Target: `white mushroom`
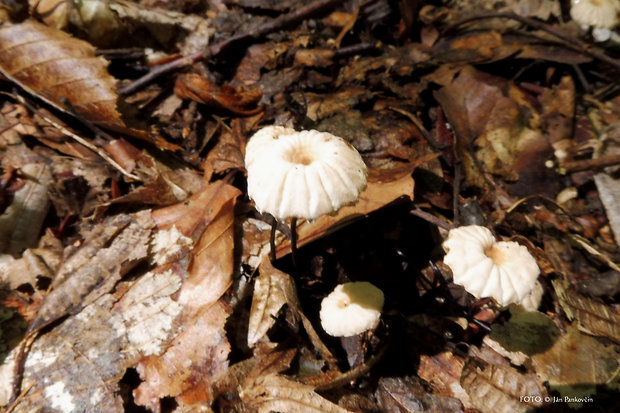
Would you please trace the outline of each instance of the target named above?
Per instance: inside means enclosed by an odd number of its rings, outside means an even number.
[[[324,330],[329,334],[336,337],[347,337],[357,335],[374,327],[379,320],[384,302],[384,296],[381,290],[368,282],[351,282],[339,285],[326,297],[322,300],[320,314],[321,323]]]
[[[533,290],[540,271],[535,260],[526,247],[514,242],[496,241],[490,230],[481,226],[471,225],[452,229],[443,244],[446,254],[444,261],[452,270],[455,284],[461,285],[470,293],[479,298],[486,297],[492,297],[502,306],[522,301]]]
[[[570,14],[572,19],[586,30],[592,27],[592,34],[595,40],[599,42],[607,41],[613,34],[612,29],[620,23],[620,2],[617,0],[572,0],[571,5]]]
[[[312,130],[298,132],[293,129],[277,126],[269,126],[258,131],[249,141],[246,148],[245,164],[248,175],[248,193],[259,211],[269,213],[279,220],[284,220],[291,217],[313,220],[324,214],[334,213],[345,205],[357,202],[360,194],[365,188],[367,183],[367,169],[359,153],[346,141],[329,133]]]
[[[314,130],[300,131],[279,126],[268,126],[258,131],[249,141],[246,147],[245,164],[247,172],[248,194],[259,212],[271,214],[279,222],[292,217],[291,230],[293,237],[291,241],[293,260],[295,260],[296,238],[296,218],[312,220],[322,215],[335,213],[343,206],[357,202],[360,194],[366,187],[368,172],[363,160],[357,151],[346,141],[331,134]],[[271,241],[271,258],[275,261],[274,230],[272,228]]]
[[[541,303],[544,291],[542,285],[537,280],[534,287],[530,292],[525,298],[518,303],[527,311],[537,311]]]

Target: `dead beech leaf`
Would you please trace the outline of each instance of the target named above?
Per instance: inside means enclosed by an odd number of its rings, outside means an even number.
[[[216,109],[222,109],[239,116],[249,116],[254,115],[262,111],[262,107],[255,107],[262,95],[262,93],[259,88],[253,88],[246,90],[241,87],[235,88],[228,85],[218,85],[199,75],[190,73],[179,76],[175,84],[174,93],[181,98],[186,99],[190,99]]]
[[[273,411],[278,411],[292,413],[347,413],[348,411],[329,401],[314,392],[314,387],[293,381],[283,376],[274,374],[270,374],[258,377],[255,381],[245,384],[240,394],[241,398],[243,402],[258,409],[259,413],[269,413]]]
[[[361,217],[403,197],[407,197],[413,200],[414,181],[410,173],[406,173],[397,179],[389,182],[380,182],[380,180],[373,182],[369,181],[366,190],[361,194],[358,202],[355,205],[342,207],[334,216],[326,215],[320,217],[312,222],[306,221],[299,224],[297,228],[298,236],[298,246],[301,246],[326,234],[348,224],[353,220]],[[277,247],[277,256],[282,257],[290,252],[290,242],[286,241]]]
[[[535,373],[522,374],[514,367],[490,364],[478,359],[471,359],[464,364],[461,380],[462,387],[467,391],[474,407],[483,412],[503,412],[507,413],[520,412],[525,412],[542,405],[542,401],[547,394],[545,389]],[[529,402],[522,402],[520,398],[525,395],[531,396],[533,401]]]
[[[146,210],[133,215],[121,214],[110,218],[95,227],[79,250],[63,262],[52,283],[52,290],[46,298],[29,328],[29,332],[36,331],[67,314],[75,314],[98,298],[112,289],[122,276],[146,257],[153,223],[150,216],[150,211]]]
[[[255,280],[253,297],[249,320],[247,341],[249,347],[253,347],[267,332],[273,325],[279,311],[285,304],[289,304],[295,310],[299,309],[299,302],[296,291],[294,282],[289,275],[275,269],[264,260],[259,267],[260,274]]]
[[[2,74],[31,93],[42,98],[59,109],[66,110],[63,99],[67,99],[76,112],[95,124],[111,129],[126,128],[116,107],[115,79],[107,73],[107,62],[104,58],[95,56],[95,48],[88,43],[72,37],[66,33],[41,24],[33,20],[27,20],[19,24],[5,24],[0,29],[0,70]]]
[[[134,392],[135,402],[158,412],[160,405],[160,399],[164,397],[175,397],[179,405],[190,405],[200,402],[211,402],[213,398],[211,388],[214,376],[225,371],[228,366],[228,356],[230,348],[224,328],[225,322],[231,311],[228,306],[218,301],[200,314],[195,318],[181,321],[185,327],[181,333],[171,342],[165,352],[161,355],[155,355],[145,358],[138,363],[137,369],[143,381]]]
[[[571,286],[564,282],[554,280],[552,283],[558,297],[558,302],[570,320],[577,320],[580,330],[592,335],[606,337],[620,344],[620,315],[615,312],[605,304],[595,299],[589,298],[580,294]]]
[[[213,183],[203,192],[212,195],[192,197],[190,201],[154,212],[155,220],[160,222],[162,228],[170,228],[165,218],[180,217],[177,213],[185,209],[186,213],[192,211],[193,215],[174,224],[180,231],[198,238],[194,245],[185,280],[178,294],[177,302],[184,310],[176,322],[184,329],[170,344],[163,355],[144,358],[137,367],[143,381],[135,392],[136,402],[154,410],[159,409],[160,398],[172,396],[182,405],[190,405],[200,402],[212,402],[210,387],[213,377],[227,368],[230,347],[223,327],[231,310],[219,300],[232,282],[234,259],[234,205],[239,192],[236,188],[220,183]],[[165,210],[170,214],[166,216]]]
[[[124,410],[118,382],[127,368],[134,365],[146,354],[159,354],[178,329],[173,321],[182,310],[171,296],[180,288],[182,277],[172,271],[158,272],[148,272],[134,282],[130,282],[128,289],[120,299],[108,294],[103,295],[77,315],[70,317],[53,329],[47,332],[34,342],[25,364],[24,388],[31,388],[30,392],[18,405],[15,411],[23,413],[48,410],[60,411],[119,412]],[[0,377],[11,377],[13,369],[13,354],[0,367]]]
[[[215,399],[224,396],[228,403],[235,403],[238,407],[233,411],[244,411],[245,407],[239,397],[239,392],[247,383],[251,383],[259,378],[259,377],[280,372],[287,369],[299,350],[295,348],[282,351],[270,349],[266,352],[258,350],[253,357],[252,357],[234,364],[219,375],[213,384],[213,394]],[[237,399],[231,402],[233,398]]]
[[[19,254],[26,248],[36,245],[42,226],[50,205],[47,186],[52,183],[52,175],[49,167],[43,163],[34,163],[21,166],[21,173],[29,178],[22,187],[15,192],[12,203],[0,217],[0,253]]]
[[[431,413],[452,412],[464,412],[462,403],[458,400],[454,398],[429,394],[424,388],[419,379],[414,377],[405,377],[391,378],[380,378],[375,394],[382,411],[391,412],[427,412]]]
[[[457,398],[468,408],[472,406],[468,395],[461,386],[460,379],[465,361],[451,352],[442,352],[432,356],[422,354],[420,357],[420,364],[418,370],[418,376],[430,383],[441,395],[445,395]]]
[[[208,224],[212,221],[222,208],[231,198],[239,195],[240,191],[236,188],[227,184],[223,181],[219,180],[208,185],[202,190],[191,196],[182,202],[163,208],[152,211],[153,219],[159,229],[168,229],[174,225],[182,234],[195,240],[200,236]]]
[[[609,383],[617,373],[620,364],[617,351],[612,345],[606,345],[594,338],[580,333],[574,324],[567,327],[567,333],[561,336],[554,346],[544,353],[533,355],[533,361],[537,374],[544,380],[548,381],[552,389],[560,392],[562,396],[581,397],[596,394],[596,386]]]

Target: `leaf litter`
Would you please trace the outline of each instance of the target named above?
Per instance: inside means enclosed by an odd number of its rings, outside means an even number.
[[[592,34],[568,18],[568,2],[531,0],[407,2],[257,1],[218,2],[101,2],[97,13],[87,15],[81,4],[38,2],[31,10],[1,9],[0,71],[4,74],[0,126],[0,407],[14,411],[195,411],[304,412],[451,411],[612,410],[618,390],[618,294],[617,127],[619,120],[617,30],[606,43],[595,43]],[[246,140],[264,125],[322,130],[342,137],[360,152],[370,171],[369,185],[356,204],[297,226],[299,248],[293,261],[289,223],[278,224],[276,262],[268,260],[270,218],[257,213],[246,194],[244,158]],[[542,302],[536,313],[475,299],[453,283],[449,267],[443,265],[441,244],[447,229],[470,223],[488,226],[498,237],[528,246],[541,270]],[[337,284],[367,280],[383,290],[386,300],[381,322],[372,330],[355,337],[335,338],[322,331],[318,315],[321,301]]]

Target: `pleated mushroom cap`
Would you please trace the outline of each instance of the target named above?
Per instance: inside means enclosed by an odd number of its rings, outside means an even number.
[[[581,25],[602,29],[610,29],[616,26],[620,21],[620,2],[617,0],[572,0],[570,12],[571,18],[576,22]]]
[[[350,337],[371,329],[379,320],[384,302],[384,295],[380,289],[368,282],[349,282],[337,286],[328,296],[324,298],[321,304],[320,314],[321,324],[324,330],[329,334],[336,337]]]
[[[453,273],[454,283],[461,285],[470,293],[478,298],[493,297],[500,305],[505,306],[511,303],[518,303],[525,299],[534,288],[540,271],[536,262],[526,247],[514,242],[496,241],[490,230],[483,226],[469,225],[450,230],[449,234],[443,245],[445,252],[444,263],[450,267]]]
[[[260,212],[270,214],[280,221],[293,217],[313,220],[322,215],[334,213],[343,206],[357,202],[360,194],[367,186],[367,169],[359,153],[346,141],[329,133],[312,130],[299,132],[292,129],[279,126],[268,126],[258,131],[249,141],[246,147],[245,164],[247,172],[248,194]]]

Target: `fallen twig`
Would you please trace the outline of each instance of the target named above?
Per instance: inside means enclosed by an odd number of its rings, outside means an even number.
[[[142,88],[158,77],[191,64],[197,61],[217,56],[232,45],[243,41],[258,40],[270,33],[286,28],[315,14],[333,7],[341,3],[341,1],[333,0],[315,0],[309,4],[257,27],[252,29],[247,32],[238,34],[217,43],[200,52],[195,53],[156,67],[148,73],[130,84],[117,90],[117,93],[121,95],[128,95],[133,93]]]
[[[465,18],[454,23],[443,30],[440,36],[444,37],[451,32],[455,31],[459,27],[473,21],[494,18],[503,18],[518,21],[526,25],[546,32],[563,41],[565,46],[575,51],[607,63],[620,70],[620,61],[610,57],[598,48],[590,44],[586,43],[540,21],[512,13],[487,13]]]

